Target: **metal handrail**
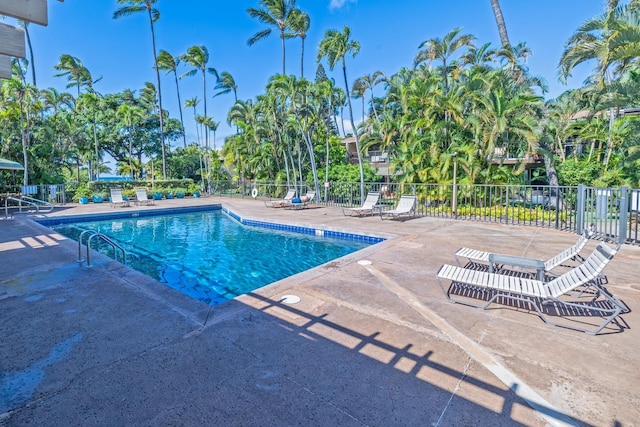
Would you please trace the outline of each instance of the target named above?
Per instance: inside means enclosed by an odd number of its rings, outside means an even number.
[[[120,245],[112,240],[107,236],[101,233],[94,230],[84,230],[80,235],[78,239],[78,252],[79,256],[78,261],[79,263],[83,262],[82,256],[81,252],[82,240],[85,234],[91,234],[88,238],[86,244],[86,255],[87,267],[92,267],[91,262],[91,252],[90,248],[91,240],[95,237],[101,239],[114,248],[114,258],[117,262],[117,251],[119,248],[122,253],[122,263],[126,265],[126,250]]]
[[[11,200],[19,203],[18,208],[19,208],[19,212],[22,212],[22,204],[23,202],[27,204],[35,207],[36,213],[40,212],[39,211],[39,206],[37,203],[19,198],[20,197],[7,196],[5,199],[5,218],[9,218],[8,210],[9,208],[8,201]]]
[[[82,258],[82,240],[85,234],[94,234],[98,233],[94,230],[89,229],[81,232],[79,237],[78,240],[78,258],[77,262],[80,263],[84,262],[84,258]]]
[[[34,198],[29,196],[22,195],[20,196],[7,196],[5,199],[5,217],[8,218],[9,216],[9,206],[8,202],[10,201],[18,202],[18,207],[20,214],[22,211],[23,203],[34,207],[37,214],[38,213],[42,212],[46,213],[51,212],[55,207],[53,203],[46,201]],[[41,206],[46,207],[46,210],[41,210]]]
[[[43,210],[41,211],[47,213],[52,211],[55,207],[53,203],[39,199],[38,199],[28,196],[21,195],[20,198],[25,201],[28,202],[36,203],[40,208],[40,205],[47,207],[47,210]]]

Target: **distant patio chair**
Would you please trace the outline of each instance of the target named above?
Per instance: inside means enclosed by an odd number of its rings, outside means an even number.
[[[296,198],[291,199],[290,203],[285,208],[292,209],[297,209],[296,210],[305,208],[315,199],[316,191],[309,191],[305,196],[301,196],[298,203]]]
[[[111,206],[114,207],[126,207],[130,206],[129,202],[123,198],[122,191],[121,189],[111,188],[110,190],[111,202]]]
[[[140,189],[136,189],[136,199],[134,204],[137,205],[152,205],[154,204],[153,199],[149,199],[148,197],[146,188],[138,188]]]
[[[383,210],[380,211],[381,219],[388,217],[395,219],[402,218],[400,217],[414,216],[415,214],[416,196],[410,195],[402,195],[395,209],[385,211]]]
[[[296,193],[295,189],[289,189],[287,193],[282,200],[275,200],[265,201],[265,206],[268,207],[279,208],[288,206],[293,198],[294,198]]]
[[[344,208],[342,209],[345,216],[360,216],[369,215],[374,213],[374,206],[378,203],[380,196],[380,192],[369,192],[366,197],[365,200],[360,207]]]

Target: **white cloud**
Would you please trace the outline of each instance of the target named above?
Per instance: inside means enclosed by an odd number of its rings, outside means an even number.
[[[330,3],[329,9],[333,11],[334,10],[340,9],[346,5],[344,4],[351,3],[357,3],[357,0],[331,0]]]

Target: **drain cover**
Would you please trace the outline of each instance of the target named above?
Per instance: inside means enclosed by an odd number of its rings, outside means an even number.
[[[299,302],[300,302],[300,297],[299,297],[295,295],[284,295],[279,301],[288,304],[295,304]]]

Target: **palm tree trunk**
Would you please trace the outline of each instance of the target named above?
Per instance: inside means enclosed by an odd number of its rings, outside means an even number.
[[[203,103],[204,111],[204,119],[203,123],[207,123],[207,117],[206,84],[206,76],[204,66],[203,67],[202,71],[203,77],[203,99],[204,105]],[[204,135],[205,139],[205,145],[208,150],[209,147],[209,136],[207,131],[203,128]]]
[[[490,0],[493,11],[498,29],[500,37],[501,43],[504,46],[510,45],[510,43],[504,19],[499,2],[499,0]]]
[[[306,39],[302,38],[301,49],[301,78],[304,78],[304,40]]]
[[[36,75],[34,57],[33,51],[32,44],[29,31],[28,28],[28,23],[25,22],[24,27],[27,42],[29,50],[30,60],[31,69],[32,73],[32,82],[34,86],[37,86],[36,81]]]
[[[346,70],[346,64],[343,56],[342,61],[343,75],[345,84],[346,94],[350,116],[350,121],[355,141],[356,148],[359,167],[360,179],[360,190],[361,200],[364,200],[365,197],[364,192],[364,175],[359,143],[358,134],[354,121],[353,116],[353,111],[350,94]]]
[[[285,53],[285,42],[284,31],[282,31],[281,35],[282,55],[282,74],[285,75],[286,75],[285,68],[285,58],[286,54]]]
[[[154,66],[156,73],[157,86],[159,110],[159,115],[160,137],[162,160],[163,178],[167,180],[166,165],[166,154],[164,136],[164,125],[162,101],[160,75],[158,65],[157,57],[153,19],[151,8],[148,8],[148,12],[151,29],[152,43],[154,62]]]
[[[180,122],[181,122],[183,138],[183,144],[185,149],[187,148],[186,135],[184,124],[182,106],[180,94],[179,87],[177,72],[174,67],[174,74],[176,86],[177,93],[177,97],[179,108]]]
[[[93,129],[94,143],[96,159],[96,180],[100,179],[99,178],[99,165],[100,167],[99,156],[98,144],[97,135],[96,125],[95,112],[94,114]]]
[[[605,170],[607,169],[610,158],[613,148],[613,130],[615,118],[615,112],[612,106],[609,110],[609,118],[608,133],[606,146],[605,157],[603,162]]]

